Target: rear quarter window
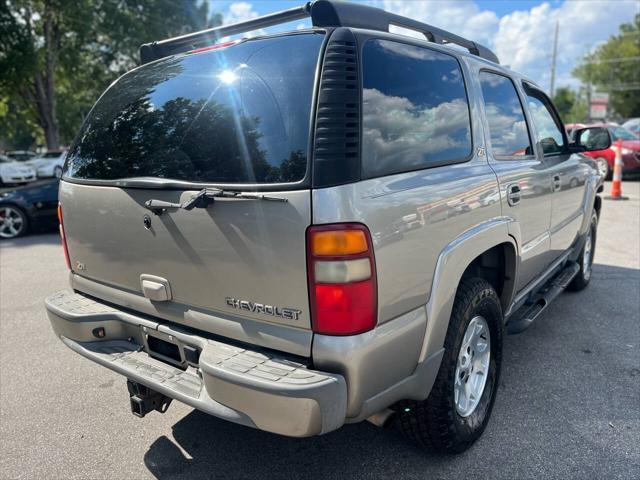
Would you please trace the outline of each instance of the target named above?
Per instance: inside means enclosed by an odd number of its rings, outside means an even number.
[[[324,34],[312,33],[252,40],[219,50],[170,57],[141,67],[125,75],[108,89],[92,110],[68,156],[66,177],[88,180],[113,180],[148,177],[212,184],[268,184],[297,182],[306,177],[310,118],[317,61]]]
[[[369,178],[467,160],[472,148],[469,106],[462,71],[455,57],[430,49],[387,40],[368,40],[363,47],[363,137],[362,160],[363,176]]]
[[[523,108],[514,85],[511,79],[503,75],[487,71],[481,71],[479,76],[484,104],[487,123],[490,136],[490,142],[493,155],[499,159],[505,159],[525,157],[533,154]]]

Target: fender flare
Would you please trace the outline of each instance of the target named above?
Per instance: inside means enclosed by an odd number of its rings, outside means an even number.
[[[590,227],[592,213],[595,208],[597,193],[597,189],[599,185],[599,174],[592,173],[587,176],[585,184],[585,193],[582,206],[583,218],[577,237],[581,237],[585,235]]]
[[[423,344],[419,359],[419,363],[441,350],[443,346],[449,323],[457,288],[464,273],[473,260],[486,251],[501,244],[509,243],[513,246],[515,253],[515,268],[513,285],[510,290],[515,290],[515,279],[517,275],[519,253],[518,244],[510,233],[510,227],[514,220],[510,217],[498,217],[477,225],[466,231],[446,246],[439,255],[435,270],[430,296],[426,305],[427,323]],[[515,292],[511,291],[506,293],[509,299],[513,298]]]

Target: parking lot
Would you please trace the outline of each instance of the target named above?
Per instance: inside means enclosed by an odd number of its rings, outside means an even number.
[[[0,243],[0,477],[25,479],[226,478],[507,478],[639,478],[640,470],[640,182],[624,182],[624,193],[631,199],[623,202],[604,201],[592,282],[584,292],[563,294],[527,332],[507,338],[500,389],[491,421],[481,440],[470,451],[458,456],[443,457],[425,453],[402,438],[393,428],[388,433],[368,423],[347,426],[321,438],[289,439],[218,420],[174,402],[166,414],[153,413],[141,420],[130,414],[125,379],[74,354],[54,337],[44,311],[43,298],[67,286],[67,273],[57,235],[52,232]]]

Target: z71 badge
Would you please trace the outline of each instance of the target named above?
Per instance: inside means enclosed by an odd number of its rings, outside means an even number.
[[[264,304],[250,301],[237,299],[232,297],[226,297],[225,300],[227,305],[236,309],[248,311],[254,313],[259,313],[276,317],[279,317],[290,320],[298,320],[301,310]]]

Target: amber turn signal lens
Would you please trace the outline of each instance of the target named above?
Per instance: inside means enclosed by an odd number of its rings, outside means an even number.
[[[312,254],[315,256],[336,256],[357,254],[366,252],[368,248],[366,237],[363,231],[359,230],[330,230],[328,231],[319,231],[315,232],[312,238]]]

